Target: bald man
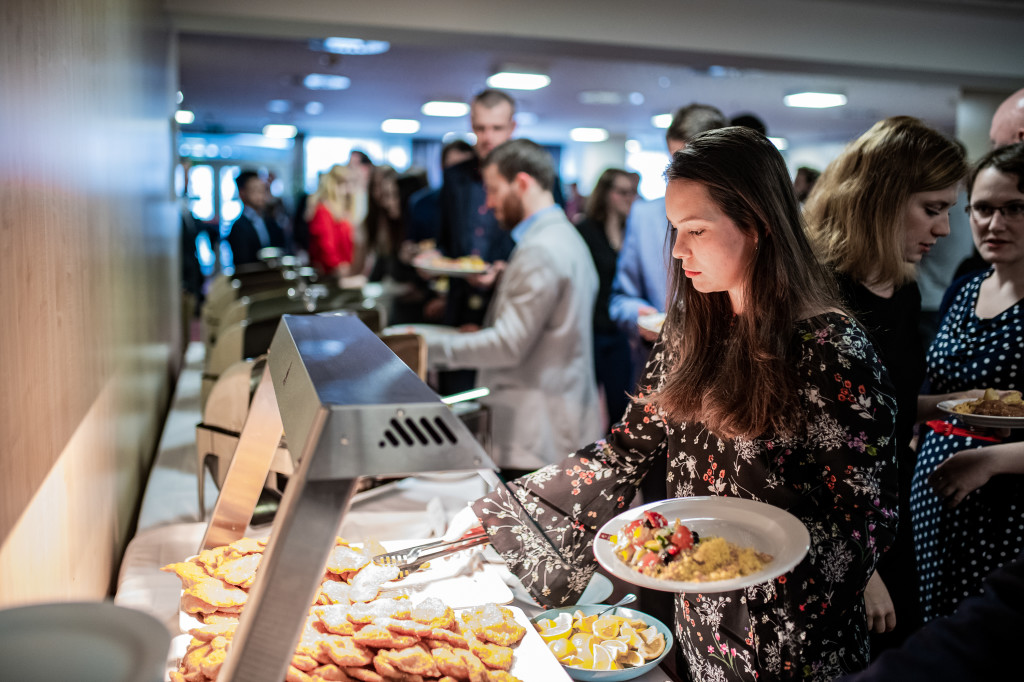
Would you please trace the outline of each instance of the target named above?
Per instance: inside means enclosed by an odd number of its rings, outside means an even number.
[[[1000,105],[993,117],[990,132],[990,139],[993,148],[1013,144],[1024,141],[1024,89],[1020,89],[1010,96]]]

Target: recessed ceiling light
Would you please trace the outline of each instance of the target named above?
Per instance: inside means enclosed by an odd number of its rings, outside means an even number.
[[[291,108],[291,102],[283,99],[276,99],[268,101],[267,110],[274,113],[287,113]]]
[[[269,124],[263,127],[262,133],[265,137],[279,139],[286,139],[293,138],[297,135],[297,130],[296,126],[288,124]]]
[[[418,132],[420,128],[420,123],[412,119],[385,119],[381,125],[381,130],[386,133],[405,134],[412,134]]]
[[[545,87],[550,84],[550,77],[544,74],[503,71],[494,74],[485,81],[490,88],[504,89],[531,90],[536,90]]]
[[[176,103],[180,105],[183,101],[184,97],[182,91],[180,91],[180,90],[176,92]]]
[[[812,108],[828,108],[846,105],[847,99],[845,95],[837,93],[811,92],[801,92],[784,96],[784,104],[789,107]]]
[[[629,93],[629,99],[630,103],[637,106],[642,105],[645,101],[645,96],[640,92],[634,92]]]
[[[195,119],[195,116],[193,112],[189,110],[179,110],[175,112],[174,117],[176,122],[181,125],[187,125],[193,123]]]
[[[622,103],[623,97],[620,93],[612,91],[602,91],[597,90],[593,91],[584,91],[579,93],[578,97],[579,103],[590,105],[616,105]]]
[[[624,145],[625,149],[628,153],[634,154],[642,151],[642,145],[639,140],[633,139],[627,139]]]
[[[426,103],[421,107],[421,111],[424,115],[442,117],[460,117],[469,114],[469,105],[463,102],[441,101],[431,101]]]
[[[314,73],[306,76],[303,81],[305,87],[312,90],[343,90],[349,88],[351,83],[350,79],[344,76],[333,74],[318,74]]]
[[[602,128],[582,127],[571,129],[570,134],[571,139],[578,142],[601,142],[607,140],[609,136],[608,131]]]
[[[769,141],[771,141],[776,148],[781,151],[788,149],[788,140],[783,137],[768,137]]]
[[[315,101],[311,101],[306,104],[304,109],[307,114],[315,116],[321,114],[324,110],[324,106],[321,102]]]
[[[320,49],[331,53],[349,55],[372,55],[387,52],[390,48],[390,43],[385,41],[340,37],[329,37],[320,42]]]
[[[670,113],[669,113],[652,116],[651,121],[654,126],[658,128],[667,129],[671,124],[673,115]]]

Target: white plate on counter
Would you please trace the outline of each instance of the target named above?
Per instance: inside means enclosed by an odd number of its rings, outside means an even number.
[[[801,561],[809,549],[810,538],[807,529],[799,519],[781,508],[748,499],[729,497],[704,496],[672,499],[652,503],[627,510],[602,526],[594,543],[595,557],[602,567],[614,576],[627,582],[652,589],[671,592],[714,593],[734,590],[771,581],[789,571]],[[671,523],[676,519],[703,537],[718,536],[742,547],[751,547],[774,557],[762,570],[746,576],[724,580],[701,582],[665,580],[648,576],[633,569],[616,556],[613,542],[605,538],[616,535],[628,522],[643,518],[646,511],[659,512]]]
[[[134,609],[117,606],[109,602],[74,602],[30,605],[0,611],[0,680],[73,680],[77,682],[158,682],[161,678],[171,636],[163,624],[148,614]]]

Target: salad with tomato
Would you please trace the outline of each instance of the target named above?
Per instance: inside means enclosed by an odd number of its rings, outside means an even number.
[[[652,511],[644,511],[644,517],[630,522],[619,533],[615,541],[617,554],[625,563],[644,573],[652,573],[654,568],[667,564],[683,552],[693,549],[700,539],[697,533],[692,531],[678,520],[670,524],[662,514]]]

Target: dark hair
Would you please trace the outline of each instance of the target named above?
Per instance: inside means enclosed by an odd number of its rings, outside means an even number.
[[[402,217],[403,206],[400,193],[398,172],[389,165],[374,166],[369,178],[367,193],[367,212],[364,222],[367,246],[379,254],[390,254],[396,251],[404,236],[404,227]],[[392,218],[378,198],[380,187],[387,183],[393,184],[399,206],[399,216]]]
[[[442,148],[440,157],[442,167],[445,167],[445,160],[448,155],[453,152],[463,152],[471,155],[475,154],[473,147],[467,142],[461,139],[457,139],[445,144]]]
[[[625,177],[633,184],[633,178],[631,174],[621,168],[607,168],[601,174],[587,200],[585,213],[588,218],[599,224],[603,225],[608,217],[608,209],[609,195],[613,189],[615,181],[618,177]]]
[[[240,194],[244,190],[247,184],[254,178],[259,178],[259,174],[255,171],[251,170],[243,170],[235,179],[236,186]]]
[[[806,166],[802,166],[797,169],[797,175],[803,174],[808,183],[812,185],[820,178],[821,172],[820,170]]]
[[[694,103],[676,110],[670,125],[666,132],[666,141],[674,140],[686,142],[699,133],[714,129],[726,127],[728,123],[723,113],[715,107],[706,104]]]
[[[763,135],[767,135],[767,127],[763,120],[757,116],[751,113],[743,113],[731,118],[730,125],[737,126],[747,127],[757,131]]]
[[[473,97],[472,105],[479,105],[491,109],[503,103],[507,103],[511,108],[514,115],[516,108],[516,103],[514,99],[506,93],[500,90],[494,89],[485,89]]]
[[[690,181],[704,185],[710,198],[743,233],[756,236],[758,245],[747,274],[743,312],[734,316],[728,292],[700,293],[676,266],[672,268],[670,289],[675,304],[669,306],[664,342],[672,360],[663,385],[648,399],[677,420],[703,422],[712,432],[724,437],[756,437],[765,433],[795,433],[804,427],[794,356],[793,333],[795,321],[839,307],[833,279],[817,261],[805,236],[786,164],[773,144],[764,136],[746,127],[729,127],[699,134],[674,156],[666,172],[667,182]]]
[[[366,153],[360,150],[351,150],[350,155],[349,164],[356,163],[360,165],[364,165],[374,167],[374,163]]]
[[[552,191],[555,180],[555,172],[551,155],[541,146],[525,138],[520,138],[505,142],[491,151],[482,164],[481,169],[494,164],[500,174],[510,183],[518,173],[525,172],[536,180],[543,190]]]
[[[993,168],[1001,173],[1017,176],[1017,191],[1024,193],[1024,141],[991,150],[980,159],[971,168],[968,176],[967,187],[967,194],[969,202],[978,173],[987,168]]]

